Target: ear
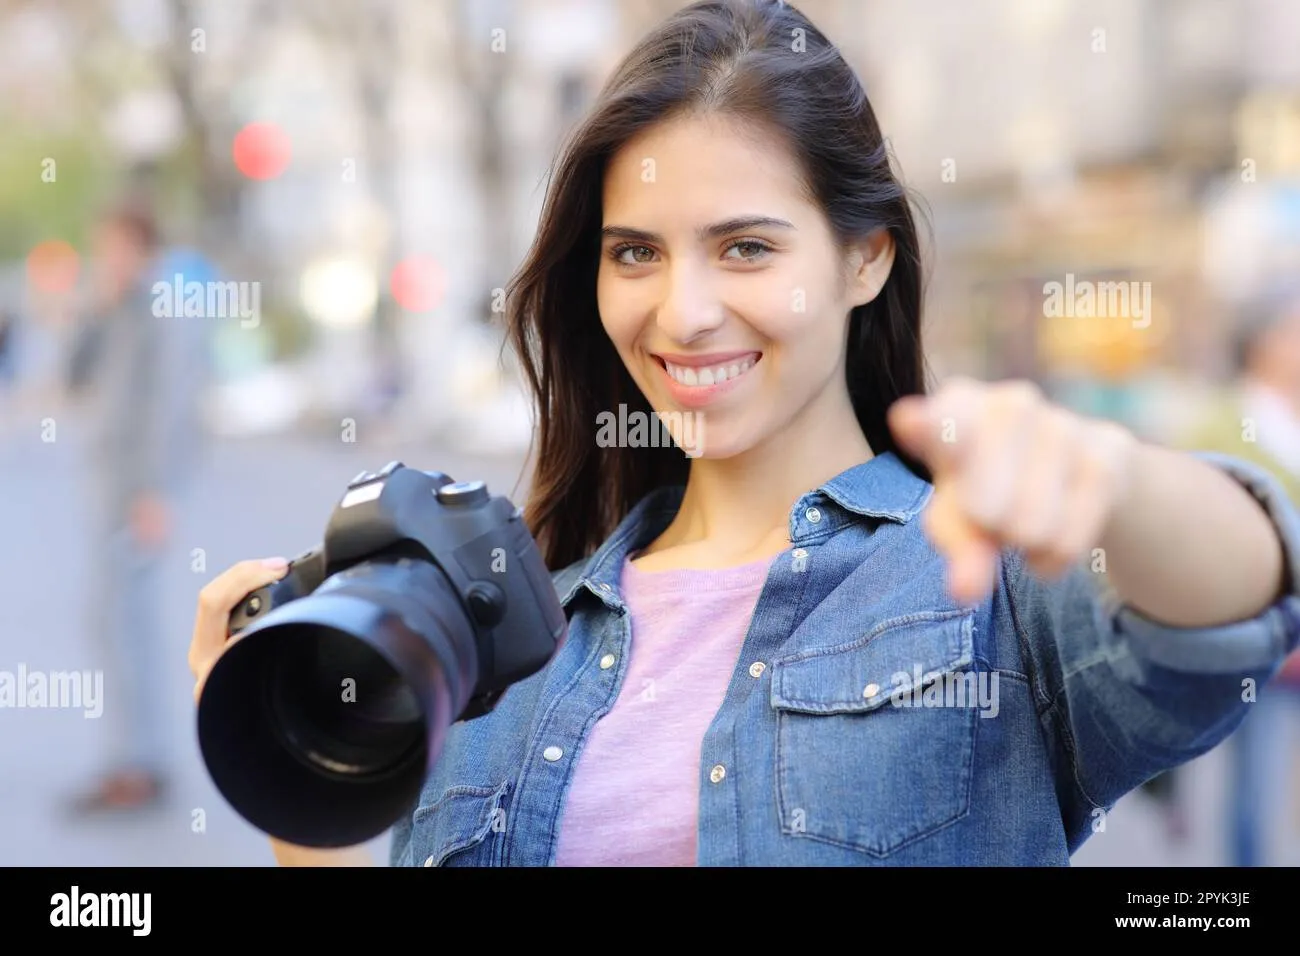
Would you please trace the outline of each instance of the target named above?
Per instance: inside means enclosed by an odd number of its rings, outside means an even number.
[[[879,293],[889,276],[895,258],[895,245],[892,235],[887,228],[881,227],[866,238],[855,243],[849,248],[847,266],[847,292],[850,304],[856,306],[872,301]]]

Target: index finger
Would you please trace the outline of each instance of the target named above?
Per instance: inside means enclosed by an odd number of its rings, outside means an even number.
[[[999,547],[996,540],[967,518],[961,511],[957,497],[946,484],[934,492],[922,516],[924,529],[948,565],[948,582],[951,595],[960,602],[975,601],[989,592],[997,565]]]
[[[232,566],[208,583],[199,593],[193,642],[192,654],[201,657],[217,652],[227,641],[229,616],[236,606],[248,593],[280,579],[287,571],[287,562],[283,557],[242,561]]]
[[[976,418],[979,412],[981,396],[974,384],[960,378],[951,380],[938,394],[924,396],[907,396],[895,402],[886,414],[891,431],[902,447],[925,464],[936,481],[958,471],[974,440]]]

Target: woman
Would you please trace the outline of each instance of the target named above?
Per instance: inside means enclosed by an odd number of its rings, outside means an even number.
[[[511,687],[488,716],[456,724],[413,812],[393,829],[392,865],[635,865],[1064,864],[1117,800],[1152,775],[1211,749],[1241,721],[1243,682],[1264,682],[1300,636],[1300,520],[1265,473],[1225,458],[1205,460],[1142,444],[1114,423],[1085,420],[1050,404],[1029,384],[953,381],[926,397],[920,337],[922,278],[917,232],[862,85],[823,35],[788,3],[706,2],[681,10],[631,52],[560,159],[532,251],[509,291],[510,325],[541,414],[527,517],[571,621],[565,642],[545,670]],[[190,653],[199,688],[222,644],[227,614],[241,596],[283,572],[246,561],[206,587]],[[598,440],[598,424],[621,411],[661,412],[680,448]],[[367,863],[363,849],[315,851],[274,844],[284,865]]]

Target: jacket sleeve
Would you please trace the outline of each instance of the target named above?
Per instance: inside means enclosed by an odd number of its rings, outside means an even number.
[[[1157,774],[1210,751],[1234,731],[1288,654],[1300,644],[1300,516],[1271,474],[1241,460],[1217,453],[1192,453],[1224,469],[1252,493],[1270,516],[1285,550],[1287,593],[1253,619],[1210,628],[1180,628],[1161,624],[1120,603],[1101,573],[1084,563],[1059,580],[1045,582],[1028,572],[1022,552],[1004,551],[1001,580],[994,601],[998,624],[1015,629],[1030,675],[1035,705],[1051,752],[1057,792],[1073,852],[1088,837],[1098,818],[1125,794]]]

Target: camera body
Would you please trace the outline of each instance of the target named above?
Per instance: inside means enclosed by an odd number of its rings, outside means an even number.
[[[433,563],[445,575],[475,626],[476,682],[465,709],[454,719],[469,719],[486,714],[509,685],[539,670],[551,657],[566,628],[566,618],[556,598],[549,573],[517,509],[507,498],[491,496],[483,481],[456,482],[441,472],[416,471],[395,460],[376,472],[363,472],[352,479],[328,522],[322,544],[296,555],[283,578],[246,596],[230,615],[229,635],[238,635],[283,605],[316,592],[330,577],[368,561],[398,556]]]
[[[241,816],[268,835],[298,846],[347,847],[374,838],[411,810],[452,723],[483,716],[510,686],[545,667],[563,639],[567,621],[546,565],[517,507],[479,481],[457,482],[442,473],[416,470],[394,460],[375,473],[362,472],[350,482],[329,518],[321,544],[296,556],[282,578],[243,597],[229,618],[230,642],[209,673],[198,704],[198,738],[205,764],[217,789]]]

